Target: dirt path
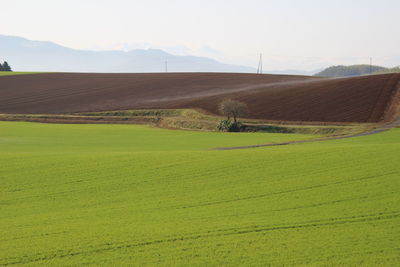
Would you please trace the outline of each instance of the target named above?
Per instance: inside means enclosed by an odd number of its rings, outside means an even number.
[[[356,134],[341,136],[326,137],[306,140],[293,141],[278,143],[263,144],[255,145],[242,146],[232,147],[225,147],[215,148],[212,150],[231,150],[246,149],[262,147],[279,146],[295,144],[306,143],[326,141],[357,137],[370,135],[380,133],[389,130],[398,126],[400,126],[400,117],[394,121],[380,126],[374,129],[364,132]]]

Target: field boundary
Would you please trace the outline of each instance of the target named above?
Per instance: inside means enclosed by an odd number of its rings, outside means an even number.
[[[217,124],[224,118],[206,112],[200,109],[140,109],[138,110],[119,110],[98,112],[59,114],[0,114],[0,121],[20,121],[46,123],[81,124],[143,124],[155,127],[173,130],[217,131]],[[254,119],[248,119],[242,118],[241,121],[245,127],[244,132],[256,132],[297,134],[332,135],[336,136],[362,132],[375,126],[375,123],[344,123],[334,122],[330,123],[322,122],[312,122],[308,123],[304,122],[284,121],[269,121]]]
[[[363,132],[349,135],[337,136],[331,136],[313,139],[304,140],[292,141],[277,143],[273,143],[253,145],[244,146],[228,147],[223,147],[215,148],[212,150],[233,150],[246,149],[262,147],[278,146],[282,146],[286,145],[306,143],[326,141],[342,139],[357,137],[370,135],[380,133],[391,129],[400,126],[400,117],[394,121],[390,123],[385,124],[370,130]]]
[[[0,114],[0,121],[22,121],[44,123],[77,124],[130,124],[145,125],[172,130],[209,131],[215,131],[217,123],[223,118],[198,109],[140,109],[138,110],[120,110],[97,112],[62,114]],[[221,147],[211,148],[211,150],[233,150],[296,144],[325,141],[356,137],[379,133],[400,125],[400,115],[397,120],[387,123],[342,123],[332,122],[331,124],[314,122],[307,124],[304,122],[270,121],[242,119],[243,124],[252,132],[278,133],[291,134],[311,134],[318,135],[318,137],[304,140],[297,140],[285,142],[260,144],[241,146]],[[392,107],[396,103],[392,103]]]

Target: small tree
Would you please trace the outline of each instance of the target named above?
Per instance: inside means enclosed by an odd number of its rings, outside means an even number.
[[[233,117],[234,123],[237,123],[237,118],[241,116],[245,115],[247,108],[246,104],[235,100],[229,99],[222,101],[219,106],[219,110],[222,115],[226,116],[228,121]]]
[[[0,62],[0,71],[4,71],[3,66]]]
[[[9,66],[8,62],[4,61],[3,65],[2,66],[3,71],[12,71],[11,67]]]
[[[219,106],[219,112],[223,115],[227,117],[227,119],[223,120],[217,125],[217,129],[221,131],[235,132],[239,132],[242,128],[242,127],[241,123],[237,120],[237,118],[245,114],[247,109],[246,104],[242,103],[242,102],[229,99],[222,101]],[[233,121],[231,121],[231,118],[233,118]]]

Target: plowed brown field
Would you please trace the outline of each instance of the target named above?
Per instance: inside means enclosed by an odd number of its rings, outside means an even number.
[[[97,74],[75,73],[50,73],[42,74],[10,76],[0,77],[0,113],[36,113],[47,114],[130,109],[153,108],[198,108],[217,114],[217,106],[224,98],[233,98],[247,103],[249,111],[247,117],[259,119],[274,120],[334,122],[377,122],[389,116],[388,112],[395,94],[399,91],[400,74],[390,74],[336,79],[286,75],[269,75],[214,73],[176,73],[154,74]]]

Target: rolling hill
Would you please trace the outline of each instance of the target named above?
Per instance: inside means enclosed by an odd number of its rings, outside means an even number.
[[[327,77],[349,77],[365,75],[372,74],[395,73],[396,73],[400,72],[400,67],[388,68],[380,66],[360,65],[356,65],[346,66],[340,65],[338,66],[332,66],[325,69],[320,72],[319,72],[314,76]]]
[[[214,114],[218,113],[218,105],[223,99],[232,98],[247,103],[249,111],[246,117],[267,120],[290,121],[349,122],[377,122],[388,118],[393,115],[393,97],[399,94],[400,74],[389,74],[348,78],[321,78],[309,76],[214,73],[114,74],[76,73],[42,73],[44,74],[21,75],[0,77],[0,113],[11,113],[48,114],[149,108],[198,108]]]

